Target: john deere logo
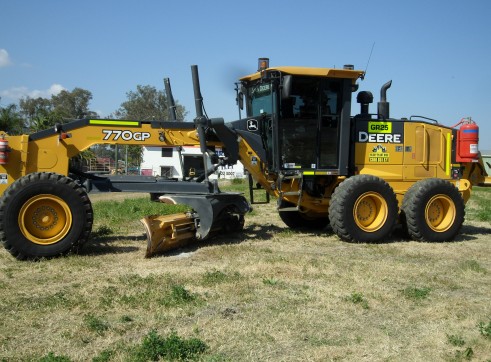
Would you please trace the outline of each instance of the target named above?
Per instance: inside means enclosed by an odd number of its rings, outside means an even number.
[[[247,121],[247,130],[250,131],[257,131],[258,129],[258,121],[255,119],[251,119]]]

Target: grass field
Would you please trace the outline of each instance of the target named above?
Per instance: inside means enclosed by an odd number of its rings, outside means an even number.
[[[193,246],[165,256],[143,259],[146,243],[139,217],[161,211],[162,206],[143,199],[108,201],[94,198],[95,222],[91,242],[77,255],[36,262],[18,262],[2,249],[0,255],[0,361],[136,361],[155,360],[258,361],[491,361],[491,189],[476,189],[467,206],[466,222],[458,239],[449,243],[423,243],[405,240],[398,230],[389,242],[380,244],[355,244],[341,241],[328,230],[321,232],[292,231],[286,228],[277,215],[274,204],[256,206],[252,214],[247,215],[245,230],[239,234],[220,235],[211,242]]]

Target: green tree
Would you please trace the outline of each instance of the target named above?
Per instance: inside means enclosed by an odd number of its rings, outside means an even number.
[[[89,109],[89,104],[92,98],[92,92],[81,88],[75,88],[71,91],[62,90],[59,94],[51,96],[50,99],[40,97],[36,98],[25,97],[20,100],[19,104],[21,112],[26,119],[29,127],[32,132],[43,130],[52,127],[57,123],[65,123],[74,119],[97,116],[97,114]]]
[[[120,108],[115,113],[116,118],[121,119],[131,119],[143,121],[146,120],[168,120],[168,109],[166,96],[164,90],[157,90],[154,86],[146,85],[137,85],[136,91],[130,91],[126,93],[127,100],[121,104]],[[142,161],[143,151],[142,147],[137,145],[128,146],[128,164],[136,165],[140,165]],[[185,108],[176,102],[176,111],[178,119],[183,120],[186,114]]]
[[[56,122],[57,121],[51,119],[48,115],[40,115],[42,114],[34,116],[30,121],[29,124],[29,128],[31,132],[37,132],[52,127]]]
[[[121,104],[120,108],[115,113],[116,117],[120,119],[151,120],[168,120],[168,112],[166,96],[163,90],[158,90],[154,87],[149,85],[137,85],[136,91],[130,91],[126,93],[127,100]],[[186,114],[184,107],[176,103],[178,119],[183,120]]]
[[[50,100],[45,98],[40,97],[36,98],[26,97],[19,100],[19,106],[22,114],[26,117],[26,119],[30,122],[33,118],[41,116],[46,116],[50,113],[52,109],[52,105]]]
[[[0,130],[13,135],[20,134],[23,132],[24,124],[24,120],[19,112],[18,112],[16,104],[10,104],[5,107],[0,107]]]
[[[90,91],[80,88],[75,88],[70,92],[63,89],[59,94],[51,96],[52,111],[56,117],[53,118],[58,118],[61,122],[69,120],[78,119],[88,117],[97,116],[96,113],[89,110],[89,104],[92,98],[92,94]]]
[[[114,158],[114,146],[111,146],[103,144],[98,144],[91,147],[91,150],[94,152],[95,156],[104,158],[108,157],[110,158]]]
[[[40,97],[36,98],[25,97],[20,100],[19,104],[21,112],[27,121],[27,125],[31,132],[35,132],[46,129],[52,126],[55,122],[51,120],[52,109],[52,105],[50,100],[45,98]]]

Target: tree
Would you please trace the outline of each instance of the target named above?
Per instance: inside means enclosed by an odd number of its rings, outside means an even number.
[[[120,119],[151,120],[169,120],[168,114],[167,99],[164,91],[158,90],[154,87],[149,85],[137,85],[136,91],[130,91],[126,93],[127,100],[121,104],[120,108],[115,112],[115,116]],[[143,150],[141,146],[136,145],[128,146],[128,164],[140,165],[143,157]],[[185,108],[176,102],[176,112],[179,120],[183,121],[186,114]]]
[[[22,114],[26,117],[29,122],[36,117],[42,116],[45,117],[52,111],[52,105],[50,100],[45,98],[40,97],[36,98],[25,97],[25,98],[20,99],[19,105]]]
[[[21,112],[24,116],[27,122],[27,125],[31,132],[35,132],[46,129],[52,126],[55,122],[51,119],[52,109],[53,108],[50,100],[45,98],[40,97],[36,98],[25,97],[21,99],[19,103]]]
[[[48,115],[42,115],[40,114],[35,116],[30,120],[29,124],[29,128],[31,132],[36,132],[47,129],[54,126],[55,123],[57,123],[56,120],[51,119]]]
[[[39,97],[35,98],[26,97],[21,99],[19,104],[22,113],[27,120],[30,130],[34,132],[52,127],[57,123],[65,123],[74,119],[97,116],[97,114],[89,109],[89,104],[93,94],[89,91],[81,88],[75,88],[71,91],[62,90],[59,94],[51,96],[51,99]]]
[[[93,94],[89,91],[81,88],[75,88],[70,92],[63,89],[59,94],[51,96],[51,103],[53,108],[52,112],[62,121],[66,121],[72,119],[78,119],[87,117],[96,116],[96,113],[89,110],[89,104]]]
[[[151,120],[168,120],[168,111],[166,95],[163,90],[158,90],[154,87],[149,85],[137,85],[136,91],[130,91],[126,93],[127,100],[121,104],[120,108],[115,113],[116,117],[120,119]],[[177,104],[177,113],[180,120],[184,119],[186,112],[183,106]]]
[[[22,133],[24,126],[24,121],[20,114],[17,110],[17,104],[10,104],[5,107],[0,107],[0,130],[13,135],[20,134]]]

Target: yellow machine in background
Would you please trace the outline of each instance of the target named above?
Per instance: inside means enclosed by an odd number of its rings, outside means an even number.
[[[436,241],[450,240],[457,235],[464,220],[464,204],[469,199],[472,185],[490,185],[478,151],[478,126],[469,118],[452,127],[447,127],[434,120],[418,117],[407,119],[391,119],[386,94],[390,81],[381,88],[381,97],[376,114],[369,113],[369,104],[373,102],[373,95],[368,91],[358,92],[359,114],[351,116],[351,97],[364,73],[346,65],[343,69],[292,67],[270,67],[267,59],[261,58],[257,72],[241,78],[237,96],[239,106],[247,112],[247,118],[228,123],[219,118],[209,119],[203,114],[197,67],[192,68],[197,117],[192,122],[85,119],[75,121],[29,135],[11,136],[0,132],[0,241],[18,260],[57,256],[75,250],[89,239],[93,218],[88,192],[145,192],[151,194],[153,200],[166,203],[183,203],[190,206],[191,212],[176,215],[147,217],[143,220],[148,238],[147,257],[177,247],[192,240],[202,240],[221,230],[242,230],[245,216],[250,209],[250,203],[240,194],[221,192],[217,184],[207,178],[221,165],[231,165],[240,160],[250,175],[250,190],[259,187],[277,198],[279,216],[291,228],[324,228],[330,224],[334,232],[345,241],[372,242],[386,239],[398,222],[403,224],[410,237],[417,240]],[[150,177],[99,176],[85,173],[73,166],[71,159],[95,144],[116,144],[167,147],[199,145],[203,154],[204,173],[186,181],[176,181]],[[217,158],[213,151],[217,145],[224,150],[225,157]]]

